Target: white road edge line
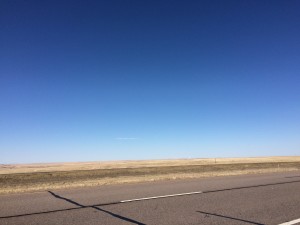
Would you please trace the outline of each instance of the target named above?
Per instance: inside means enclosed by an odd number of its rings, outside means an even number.
[[[278,225],[291,225],[295,224],[300,223],[300,218],[292,221],[291,221],[280,224]]]
[[[154,199],[165,198],[178,196],[191,195],[195,194],[199,194],[204,193],[200,191],[198,192],[191,192],[187,193],[173,194],[169,195],[157,196],[150,197],[140,198],[135,199],[125,200],[120,201],[120,203],[132,202],[136,201],[140,201]]]

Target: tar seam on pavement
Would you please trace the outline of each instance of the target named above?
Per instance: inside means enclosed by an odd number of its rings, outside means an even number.
[[[73,207],[65,209],[47,211],[32,213],[23,214],[8,216],[4,216],[0,217],[0,219],[4,219],[11,218],[27,216],[34,215],[45,214],[59,212],[65,211],[76,210],[86,208],[97,208],[102,206],[106,206],[120,204],[124,204],[134,202],[133,200],[125,200],[106,203],[97,204],[91,205],[82,205],[74,201],[60,196],[50,191],[47,192],[51,194],[51,195],[57,198],[59,198],[69,202],[77,206],[78,207]],[[231,188],[222,189],[214,190],[199,192],[194,192],[194,195],[198,194],[202,194],[218,192],[236,190],[252,188],[279,185],[289,184],[294,183],[300,183],[300,179],[296,181],[282,182],[266,184],[256,185],[250,186],[246,186]],[[168,197],[180,197],[185,195],[179,194],[174,194],[176,195],[171,195]],[[150,197],[148,198],[143,198],[143,200],[153,200],[158,198]],[[141,199],[137,199],[134,201],[141,201]],[[139,224],[143,224],[138,222],[137,222]]]
[[[201,211],[196,211],[199,213],[211,216],[214,216],[224,218],[238,221],[252,224],[259,225],[263,225],[265,224],[255,222],[242,219],[232,217],[221,215],[218,214],[205,212]]]

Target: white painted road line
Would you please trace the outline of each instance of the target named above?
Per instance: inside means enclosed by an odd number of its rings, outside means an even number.
[[[280,224],[278,225],[293,225],[299,223],[300,223],[300,218],[292,221],[291,221]]]
[[[166,198],[171,197],[182,196],[187,195],[200,194],[204,192],[199,191],[201,192],[194,192],[184,193],[176,194],[168,195],[158,196],[148,197],[135,199],[125,200],[120,201],[120,203],[132,202],[137,201],[149,200],[153,199]]]

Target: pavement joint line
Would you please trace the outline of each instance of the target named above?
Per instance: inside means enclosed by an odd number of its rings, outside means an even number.
[[[300,181],[300,180],[295,180],[297,181],[281,182],[264,184],[251,186],[246,186],[236,187],[224,189],[215,190],[207,191],[201,191],[184,193],[168,195],[150,197],[133,199],[128,200],[124,200],[106,203],[90,205],[83,205],[79,207],[76,207],[65,209],[56,210],[32,213],[30,214],[23,214],[8,216],[0,216],[0,219],[11,218],[25,216],[37,214],[52,213],[63,211],[66,211],[80,209],[84,208],[97,207],[110,205],[126,203],[137,201],[139,201],[155,199],[163,198],[180,196],[189,195],[203,194],[216,192],[223,191],[227,191],[232,190],[249,188],[260,187],[276,185],[283,184],[299,183]],[[288,222],[278,225],[292,225],[298,223],[300,223],[300,219],[299,219]]]
[[[280,224],[278,225],[292,225],[300,223],[300,218],[295,220],[294,220]]]
[[[300,181],[300,180],[298,180],[294,181],[282,182],[263,184],[250,186],[243,186],[230,188],[222,189],[210,190],[204,191],[200,191],[184,193],[175,194],[159,196],[147,197],[140,198],[127,200],[123,200],[112,202],[105,203],[92,205],[87,206],[87,207],[98,206],[104,206],[118,204],[134,202],[138,201],[149,200],[155,199],[172,197],[188,195],[205,194],[223,191],[229,191],[233,190],[244,189],[260,187],[270,186],[282,184],[299,183]]]
[[[188,195],[201,194],[204,192],[200,191],[196,191],[198,192],[191,192],[176,194],[165,195],[159,196],[147,197],[134,199],[124,200],[120,201],[120,203],[132,202],[137,201],[149,200],[153,199],[166,198],[170,197],[183,196]]]

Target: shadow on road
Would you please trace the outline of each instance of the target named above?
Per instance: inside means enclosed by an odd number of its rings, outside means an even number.
[[[66,201],[75,205],[77,206],[75,207],[65,209],[55,210],[46,211],[34,213],[23,214],[11,216],[8,216],[0,217],[0,219],[21,217],[35,215],[48,214],[52,213],[68,211],[75,210],[79,210],[85,208],[92,208],[98,211],[100,211],[110,215],[116,218],[135,224],[140,225],[147,225],[145,224],[140,222],[123,216],[119,215],[103,209],[96,205],[83,205],[72,200],[67,198],[65,198],[54,193],[55,192],[48,191],[48,193],[49,193],[56,198]],[[104,204],[101,206],[107,205],[111,205],[116,204],[118,203],[110,203],[108,204]]]
[[[108,211],[101,208],[99,207],[119,204],[123,204],[123,203],[119,201],[106,203],[90,205],[83,205],[76,202],[70,199],[65,198],[54,193],[50,191],[47,192],[49,193],[56,198],[66,201],[76,206],[77,207],[72,207],[64,209],[46,211],[31,213],[15,215],[7,216],[0,216],[0,219],[14,218],[34,215],[47,214],[59,212],[75,210],[79,210],[85,208],[93,208],[99,211],[105,212],[106,213],[117,218],[136,224],[144,225],[144,223],[139,222],[113,213]],[[204,191],[200,194],[207,194],[217,192],[228,191],[244,189],[253,188],[272,186],[279,185],[298,183],[300,182],[300,180],[295,181],[283,182],[257,185],[250,186],[238,187],[224,189],[205,191]],[[235,218],[228,217],[215,214],[213,214],[205,213],[208,215],[212,215],[226,218],[231,219],[235,219]],[[249,221],[237,219],[235,220],[237,220],[254,224],[261,225],[260,223],[257,223]],[[197,211],[200,213],[204,213],[206,212]]]
[[[213,216],[224,218],[233,220],[247,223],[258,225],[265,225],[260,223],[255,222],[242,219],[230,217],[228,216],[220,215],[212,213],[205,212],[201,211],[196,211],[202,214]]]
[[[126,217],[119,215],[103,209],[99,207],[95,206],[86,206],[78,203],[72,200],[58,195],[50,191],[48,191],[50,194],[56,198],[64,200],[75,205],[80,207],[81,208],[92,208],[98,211],[100,211],[110,215],[114,217],[125,221],[130,222],[134,224],[143,225],[147,225],[143,223],[142,223]]]
[[[77,206],[85,208],[87,207],[74,201],[70,199],[65,198],[54,193],[55,192],[48,191],[48,193],[49,193],[56,198],[64,200]]]
[[[119,219],[124,220],[128,222],[130,222],[134,224],[145,225],[146,225],[146,224],[139,222],[129,218],[124,217],[120,215],[118,215],[109,211],[102,209],[96,206],[91,207],[97,210],[108,214]]]

